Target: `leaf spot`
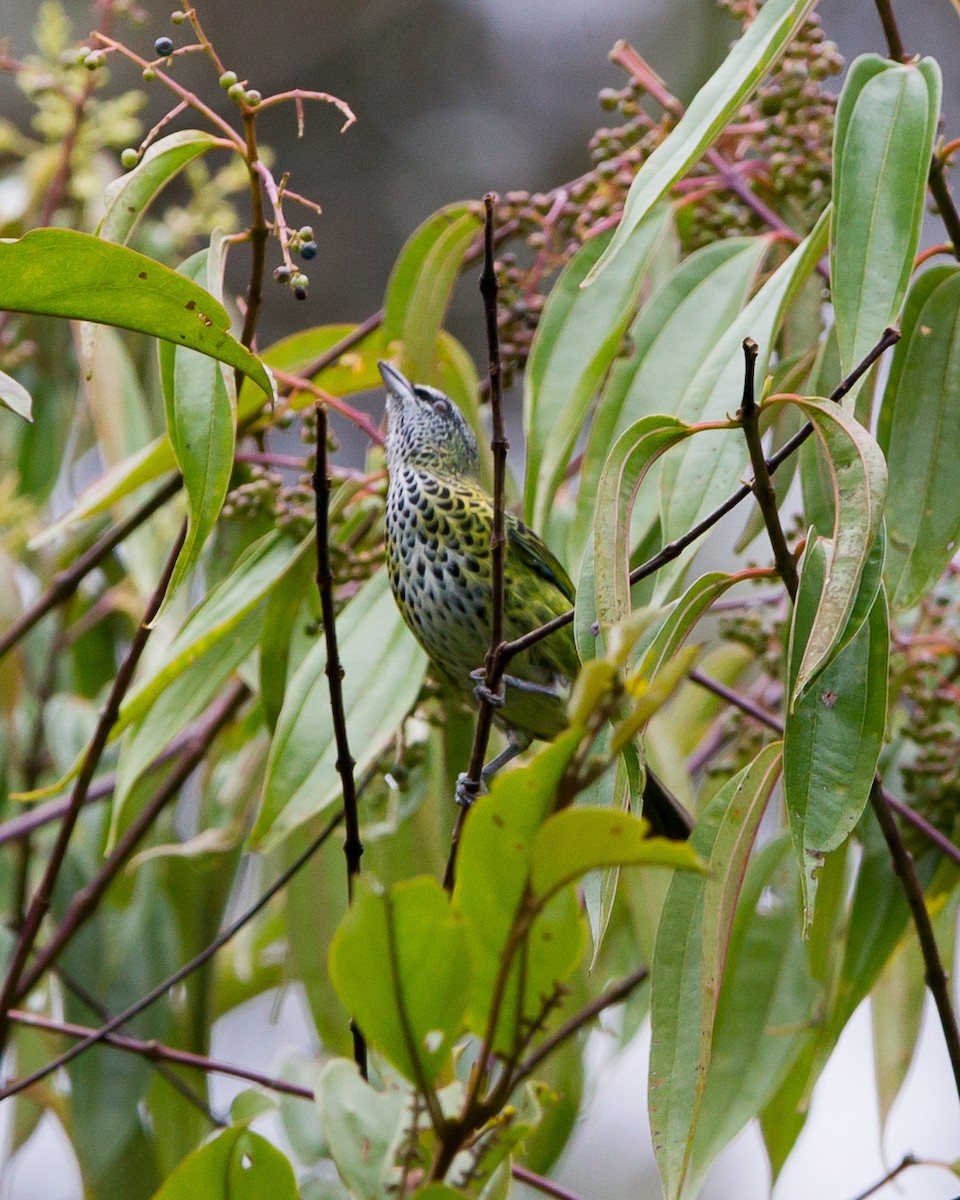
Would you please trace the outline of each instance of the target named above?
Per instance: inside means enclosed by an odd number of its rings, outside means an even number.
[[[187,311],[193,311],[196,307],[196,301],[192,299],[186,303],[185,307]]]
[[[138,274],[138,278],[142,280],[147,280],[148,276],[146,271],[140,271]]]

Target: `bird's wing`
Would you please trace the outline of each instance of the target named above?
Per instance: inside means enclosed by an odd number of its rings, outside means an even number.
[[[568,607],[573,605],[575,598],[575,588],[565,569],[553,553],[537,535],[512,514],[505,513],[505,524],[509,553],[516,556],[519,561],[557,589],[568,603]],[[557,616],[564,609],[558,607]]]

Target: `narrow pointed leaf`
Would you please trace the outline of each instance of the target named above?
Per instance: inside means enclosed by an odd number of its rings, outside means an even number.
[[[738,407],[743,389],[743,339],[750,336],[760,347],[755,377],[764,379],[777,335],[790,308],[827,247],[828,222],[825,214],[801,245],[795,249],[737,316],[695,375],[687,391],[675,401],[674,413],[687,422],[723,419]],[[695,439],[664,462],[661,485],[662,538],[666,543],[688,531],[728,496],[748,470],[748,457],[742,435],[732,432],[710,434]],[[689,561],[690,554],[683,555],[657,577],[664,592],[681,576]]]
[[[431,380],[437,367],[437,338],[444,320],[454,284],[461,269],[465,252],[476,239],[482,224],[477,204],[459,203],[447,207],[434,214],[415,231],[404,247],[394,267],[387,289],[384,308],[383,338],[389,354],[391,343],[402,342],[404,367],[415,381]]]
[[[588,286],[617,259],[635,227],[676,182],[698,161],[780,58],[817,0],[767,0],[725,60],[694,98],[683,117],[667,139],[647,159],[631,185],[622,219],[612,242],[587,279]]]
[[[887,461],[889,480],[885,514],[888,542],[885,576],[893,610],[911,608],[927,593],[956,552],[960,533],[960,268],[947,266],[934,268],[920,275],[911,289],[904,314],[902,339],[897,345],[879,413],[877,439]]]
[[[709,1064],[713,1029],[733,915],[759,822],[780,768],[780,744],[766,747],[755,760],[722,788],[699,821],[691,837],[691,847],[710,862],[706,879],[690,872],[678,873],[671,882],[658,930],[651,977],[652,1038],[648,1098],[654,1150],[667,1200],[678,1200],[687,1174],[698,1112]]]
[[[575,563],[581,555],[594,517],[599,477],[616,439],[643,417],[671,411],[676,397],[684,393],[703,362],[745,302],[770,242],[764,237],[723,239],[699,250],[683,261],[651,298],[643,304],[628,333],[628,352],[615,360],[593,420],[581,470],[575,519],[568,542],[568,558]],[[658,519],[658,470],[652,470],[646,477],[635,507],[649,514],[649,521]]]
[[[784,737],[784,784],[787,811],[799,866],[803,897],[805,936],[812,922],[818,877],[826,854],[839,846],[856,824],[868,800],[884,736],[887,707],[887,671],[889,635],[885,598],[881,592],[874,600],[871,613],[854,636],[817,677],[816,686],[808,689],[787,714]],[[828,558],[820,539],[807,546],[791,634],[791,678],[796,675],[817,609]]]
[[[96,231],[97,236],[108,242],[125,244],[136,225],[160,191],[191,162],[216,147],[225,145],[223,140],[201,130],[179,130],[153,143],[145,152],[137,166],[110,184],[104,194],[106,210]]]
[[[831,288],[843,375],[848,374],[878,340],[884,328],[897,318],[912,270],[924,208],[927,177],[940,110],[941,71],[932,59],[900,65],[866,54],[851,65],[838,106],[834,148],[834,202],[831,229]]]
[[[602,377],[620,348],[622,336],[633,316],[641,284],[666,227],[667,211],[654,212],[629,240],[620,262],[600,287],[585,292],[579,287],[607,240],[606,234],[590,240],[578,251],[555,283],[538,325],[524,377],[524,424],[527,456],[524,506],[528,521],[540,530],[546,523],[555,494],[582,429],[586,414]]]
[[[826,399],[793,397],[786,400],[798,405],[813,425],[820,446],[827,459],[833,481],[835,522],[832,551],[819,601],[791,693],[792,705],[829,661],[847,631],[860,583],[881,527],[886,486],[886,467],[882,453],[876,442],[857,420],[838,405]]]

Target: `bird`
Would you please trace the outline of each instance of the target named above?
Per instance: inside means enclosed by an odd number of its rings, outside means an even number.
[[[381,359],[378,364],[387,394],[386,458],[389,481],[386,504],[386,564],[390,586],[402,617],[428,656],[434,675],[455,692],[475,696],[484,694],[481,669],[490,644],[492,597],[491,540],[494,506],[480,479],[480,456],[476,437],[455,402],[433,386],[411,383],[396,367]],[[483,783],[534,740],[552,741],[568,726],[567,705],[571,684],[581,668],[572,629],[568,623],[511,659],[493,715],[495,723],[507,733],[508,746],[483,767]],[[566,570],[542,539],[510,511],[504,512],[504,638],[512,641],[571,609],[576,590]],[[690,817],[649,770],[644,793],[644,813],[655,832],[681,841],[692,829]],[[458,800],[468,802],[466,792],[458,787]]]

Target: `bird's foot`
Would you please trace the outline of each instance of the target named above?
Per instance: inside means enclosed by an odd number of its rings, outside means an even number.
[[[480,794],[481,785],[466,773],[462,772],[458,776],[456,783],[455,799],[457,804],[464,809],[469,809]]]
[[[496,693],[486,686],[486,671],[483,667],[470,672],[470,678],[475,680],[474,695],[477,699],[485,702],[496,709],[503,706],[505,702],[505,689],[502,682],[499,689]]]

